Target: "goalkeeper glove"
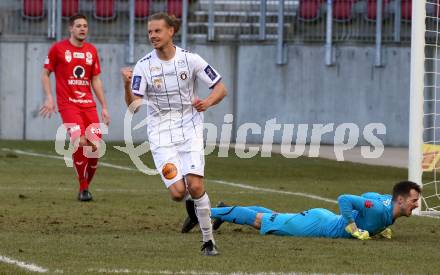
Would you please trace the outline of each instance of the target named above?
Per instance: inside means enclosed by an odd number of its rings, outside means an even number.
[[[391,239],[392,237],[392,230],[389,228],[385,228],[382,232],[378,233],[381,234],[379,235],[387,239]]]
[[[345,228],[345,231],[350,234],[355,238],[359,239],[360,240],[366,240],[370,239],[369,233],[368,231],[357,228],[356,224],[354,222],[350,222]]]

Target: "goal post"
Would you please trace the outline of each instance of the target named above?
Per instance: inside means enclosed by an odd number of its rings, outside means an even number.
[[[409,135],[408,162],[408,179],[421,185],[422,185],[422,158],[423,136],[423,126],[424,80],[424,76],[425,72],[424,68],[425,52],[425,34],[426,30],[425,21],[426,14],[425,9],[425,0],[412,1],[412,18],[411,41],[410,85]],[[420,213],[420,207],[414,211],[416,214]]]
[[[440,179],[438,179],[437,170],[440,170],[440,54],[439,50],[440,40],[439,0],[418,0],[412,2],[411,58],[410,79],[410,101],[409,124],[408,173],[408,179],[421,185],[423,192],[419,204],[419,208],[414,211],[415,214],[439,215],[440,211]]]

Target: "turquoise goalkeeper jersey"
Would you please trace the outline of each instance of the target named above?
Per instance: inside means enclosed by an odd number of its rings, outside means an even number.
[[[361,196],[351,195],[340,195],[338,201],[341,215],[338,215],[326,209],[320,208],[315,208],[299,213],[267,213],[263,214],[260,232],[262,234],[289,235],[291,236],[314,237],[345,238],[351,238],[351,235],[345,232],[345,228],[349,222],[355,221],[359,228],[369,231],[371,236],[381,232],[385,228],[393,223],[392,212],[393,212],[392,197],[389,195],[383,195],[371,192],[366,193]]]

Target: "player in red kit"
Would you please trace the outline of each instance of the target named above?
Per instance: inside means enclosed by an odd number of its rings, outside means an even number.
[[[98,160],[96,152],[101,135],[101,131],[95,102],[92,95],[91,86],[102,107],[101,117],[103,122],[108,125],[110,120],[100,75],[100,65],[97,50],[92,44],[85,42],[88,31],[88,25],[86,16],[79,14],[69,18],[70,38],[56,43],[51,48],[45,61],[42,76],[42,83],[46,98],[44,103],[40,110],[40,114],[44,117],[50,117],[56,110],[51,90],[50,75],[54,71],[56,80],[56,97],[58,110],[70,136],[70,142],[76,145],[72,158],[78,176],[79,184],[78,201],[89,201],[93,199],[89,189],[89,185],[96,171]],[[95,154],[91,154],[85,148],[92,148]]]

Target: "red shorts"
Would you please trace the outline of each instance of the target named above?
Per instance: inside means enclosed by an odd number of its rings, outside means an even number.
[[[68,132],[72,141],[76,139],[81,136],[86,136],[88,140],[92,141],[95,140],[100,140],[102,135],[101,130],[99,126],[99,120],[96,108],[80,109],[74,108],[76,109],[65,109],[60,112],[61,117],[64,125],[68,130]]]

